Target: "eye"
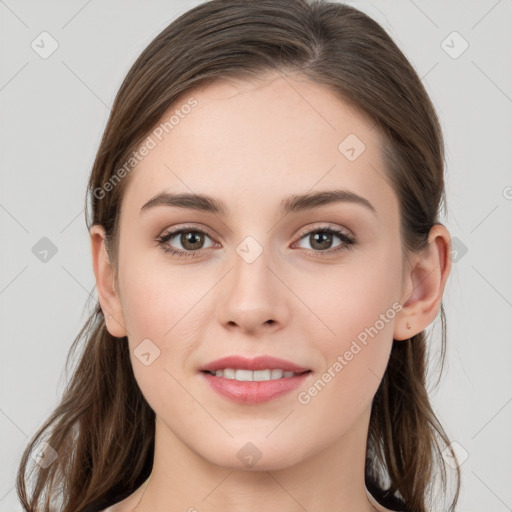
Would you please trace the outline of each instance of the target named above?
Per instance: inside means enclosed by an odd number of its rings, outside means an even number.
[[[171,231],[163,235],[159,236],[156,240],[165,252],[170,253],[179,257],[193,257],[197,256],[199,251],[204,248],[203,246],[205,238],[206,237],[211,239],[206,231],[195,227],[183,227],[179,229]],[[184,249],[175,249],[168,243],[176,238],[183,248]]]
[[[213,246],[212,244],[204,248],[204,243],[206,238],[212,240],[205,230],[195,227],[186,227],[187,226],[167,232],[155,239],[165,252],[174,255],[178,257],[191,258],[197,257],[201,250]],[[327,256],[349,249],[356,244],[356,240],[349,234],[337,228],[334,228],[329,225],[300,232],[300,241],[305,240],[310,243],[312,252]],[[182,248],[175,248],[170,242],[176,239],[175,243],[179,243]],[[341,242],[333,246],[333,239],[338,238]]]
[[[305,232],[301,232],[301,241],[304,240],[313,248],[311,250],[317,253],[327,253],[320,256],[328,255],[349,249],[356,244],[356,240],[349,234],[340,229],[327,226],[322,226]],[[333,239],[338,238],[341,242],[334,246],[333,245]],[[335,247],[334,251],[332,247]]]

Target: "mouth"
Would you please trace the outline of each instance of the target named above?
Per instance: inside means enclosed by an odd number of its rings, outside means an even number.
[[[251,359],[246,358],[238,355],[231,355],[216,360],[206,364],[199,368],[200,371],[208,371],[217,376],[219,369],[223,372],[222,376],[226,378],[241,380],[270,380],[274,371],[275,378],[292,377],[292,374],[300,374],[311,369],[301,366],[293,362],[283,359],[271,356],[264,355]],[[279,374],[276,370],[281,370],[283,374]],[[249,379],[252,375],[253,379]],[[269,376],[268,371],[271,372]]]
[[[275,399],[295,389],[304,383],[312,374],[312,370],[298,365],[290,361],[269,356],[262,356],[252,359],[248,359],[235,355],[222,358],[207,364],[199,369],[200,375],[213,391],[223,397],[240,404],[258,404]]]
[[[258,370],[253,370],[229,368],[222,369],[218,369],[214,371],[204,370],[201,372],[216,377],[220,377],[225,379],[234,380],[241,382],[262,382],[281,379],[287,379],[306,374],[311,372],[311,370],[307,370],[299,372],[287,371],[278,368]]]

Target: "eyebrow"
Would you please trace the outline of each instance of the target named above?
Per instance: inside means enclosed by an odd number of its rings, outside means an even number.
[[[281,202],[279,210],[279,215],[285,215],[289,213],[301,212],[338,202],[346,202],[361,205],[372,211],[376,216],[376,211],[373,205],[365,198],[353,192],[346,190],[338,189],[290,196]],[[230,213],[228,206],[223,202],[208,195],[188,193],[175,193],[161,192],[152,198],[141,207],[141,214],[148,210],[158,206],[168,206],[201,211],[225,216]]]

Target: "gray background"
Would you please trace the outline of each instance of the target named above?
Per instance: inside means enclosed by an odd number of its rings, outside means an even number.
[[[0,389],[0,512],[20,510],[13,481],[23,447],[57,404],[65,383],[64,363],[69,348],[92,308],[96,295],[90,255],[90,243],[83,210],[86,181],[116,92],[134,59],[171,20],[199,2],[187,1],[30,1],[0,0],[0,86],[2,163],[0,197],[1,258],[0,267],[1,384]],[[457,252],[445,295],[448,325],[448,362],[439,388],[432,393],[434,405],[451,439],[456,440],[469,455],[461,467],[463,478],[460,512],[497,512],[512,510],[512,440],[510,435],[512,419],[511,329],[512,325],[512,182],[510,145],[512,128],[511,0],[452,1],[395,0],[353,3],[380,22],[406,54],[422,78],[441,117],[447,148],[447,192],[449,215],[444,219]],[[30,46],[45,30],[58,42],[58,49],[45,60]],[[43,237],[50,239],[58,251],[42,262],[34,249]],[[438,338],[440,322],[437,318],[430,331]],[[433,340],[434,352],[440,343]]]

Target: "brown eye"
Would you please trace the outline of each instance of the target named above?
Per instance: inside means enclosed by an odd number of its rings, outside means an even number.
[[[320,228],[308,232],[300,238],[302,240],[306,240],[310,245],[311,249],[315,252],[326,252],[329,254],[346,249],[355,244],[355,239],[340,230],[331,228]],[[336,238],[342,241],[334,245],[333,245]],[[334,247],[334,250],[329,250]]]
[[[158,237],[156,239],[159,245],[161,245],[164,251],[181,257],[195,257],[201,249],[204,249],[205,238],[211,239],[205,231],[197,228],[181,228]],[[175,248],[177,244],[179,246]]]
[[[204,242],[204,234],[196,231],[186,231],[188,232],[183,231],[180,236],[180,242],[183,248],[187,250],[196,250],[201,249]]]
[[[333,234],[325,232],[318,232],[309,235],[310,245],[311,243],[312,248],[320,250],[325,250],[331,248],[333,241]]]

